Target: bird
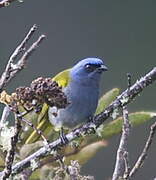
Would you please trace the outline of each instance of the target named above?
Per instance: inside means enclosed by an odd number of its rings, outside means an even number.
[[[61,128],[65,128],[72,129],[77,126],[88,121],[94,114],[96,110],[98,104],[100,85],[101,76],[103,72],[108,70],[103,60],[99,58],[93,57],[88,57],[76,63],[72,68],[64,70],[56,75],[52,80],[57,82],[60,87],[61,85],[63,91],[66,96],[69,103],[66,108],[57,110],[56,107],[49,107],[49,105],[45,104],[44,105],[39,116],[39,121],[38,119],[39,124],[37,128],[42,129],[47,126],[47,122],[50,122],[54,126],[56,130],[60,130]],[[30,143],[34,138],[36,132],[33,132],[26,141],[26,144]],[[57,111],[57,116],[56,114]]]

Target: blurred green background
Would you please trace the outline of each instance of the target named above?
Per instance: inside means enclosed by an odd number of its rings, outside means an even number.
[[[86,57],[93,56],[103,58],[110,71],[104,74],[102,82],[102,93],[117,86],[123,90],[127,87],[126,75],[127,71],[131,73],[133,82],[150,70],[156,65],[156,0],[139,0],[135,1],[131,0],[70,0],[66,1],[50,0],[24,0],[23,3],[16,2],[5,8],[0,8],[0,72],[2,72],[10,55],[32,25],[36,24],[40,27],[33,39],[34,40],[42,33],[47,36],[46,40],[29,59],[28,67],[17,76],[10,84],[7,88],[11,93],[17,87],[23,85],[28,85],[34,79],[40,76],[47,77],[52,76],[64,69],[70,67],[79,60]],[[110,140],[108,147],[98,152],[96,156],[85,165],[82,169],[83,174],[94,175],[97,180],[105,180],[111,177],[113,170],[115,161],[116,151],[118,147],[119,136]],[[132,129],[129,142],[130,163],[133,164],[141,151],[149,131],[149,127],[152,122],[149,122],[148,124]],[[156,111],[156,87],[154,83],[153,85],[145,90],[129,107],[130,112],[143,110]],[[148,158],[144,166],[137,174],[135,179],[140,180],[152,179],[156,176],[155,171],[156,142],[154,142]]]

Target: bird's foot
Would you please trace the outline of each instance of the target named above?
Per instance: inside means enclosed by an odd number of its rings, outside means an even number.
[[[64,133],[63,127],[61,127],[60,134],[61,144],[64,145],[68,144],[69,142]]]
[[[94,117],[90,116],[87,121],[88,122],[92,122],[93,118]]]

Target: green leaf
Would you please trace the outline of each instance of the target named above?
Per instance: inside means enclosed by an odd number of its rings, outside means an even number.
[[[97,151],[106,146],[107,146],[107,142],[105,141],[97,141],[99,142],[95,142],[86,146],[80,150],[80,151],[75,154],[72,154],[68,156],[66,156],[65,161],[66,164],[69,164],[71,160],[78,160],[79,164],[82,164],[80,165],[84,164],[90,159],[97,153]]]
[[[112,100],[113,102],[119,94],[119,91],[121,91],[117,88],[115,88],[109,91],[100,98],[99,101],[97,109],[95,114],[99,114],[100,113],[110,104],[111,104]]]
[[[3,169],[5,165],[5,154],[0,148],[0,168],[1,166],[0,170],[4,170]]]
[[[118,134],[120,133],[122,129],[122,125],[123,119],[124,118],[120,117],[115,120],[103,126],[103,127],[100,133],[101,133],[101,137],[105,139],[107,139],[113,136],[114,135]],[[133,127],[140,125],[150,120],[154,117],[156,117],[156,113],[154,112],[137,112],[129,114],[129,119]]]
[[[29,155],[35,152],[40,148],[44,146],[44,142],[42,141],[37,141],[37,142],[30,144],[24,144],[20,149],[20,158],[23,159],[27,157]]]
[[[86,141],[90,144],[86,145],[74,153],[65,153],[65,164],[70,164],[70,161],[73,160],[78,160],[81,166],[82,165],[84,164],[93,157],[94,157],[97,152],[102,148],[106,146],[107,146],[107,141],[99,140],[102,139],[108,139],[112,137],[114,135],[121,133],[122,127],[123,118],[121,117],[119,117],[119,118],[104,125],[100,126],[98,130],[96,131],[100,131],[99,134],[101,134],[101,137],[97,136],[97,134],[91,135],[85,138]],[[140,125],[146,122],[147,122],[153,118],[156,117],[156,113],[154,112],[137,112],[129,114],[129,119],[133,127],[136,126]],[[48,172],[50,169],[50,167],[52,168],[56,167],[53,162],[50,166],[48,165]],[[38,172],[35,172],[39,174],[40,171],[38,170]],[[26,151],[29,149],[25,149]],[[52,172],[52,169],[51,170]]]

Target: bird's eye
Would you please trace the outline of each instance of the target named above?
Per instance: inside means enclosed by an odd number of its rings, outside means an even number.
[[[93,65],[89,64],[88,63],[85,67],[85,68],[87,71],[88,72],[92,72],[96,69],[95,68]]]

